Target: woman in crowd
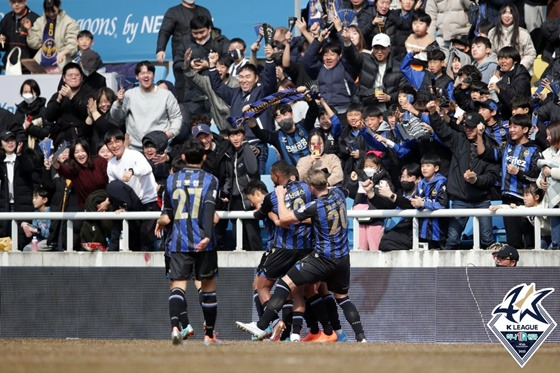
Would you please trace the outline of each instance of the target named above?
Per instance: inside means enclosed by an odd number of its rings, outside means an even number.
[[[496,27],[491,30],[488,35],[492,45],[492,52],[496,53],[506,46],[513,46],[518,50],[521,57],[520,63],[528,70],[532,70],[532,65],[536,57],[536,52],[530,35],[527,30],[519,26],[520,22],[520,16],[517,7],[509,2],[501,7],[500,12],[500,18]]]
[[[340,160],[336,154],[324,154],[324,142],[325,144],[324,134],[318,130],[312,130],[309,135],[309,149],[311,153],[310,155],[300,158],[297,164],[297,168],[301,179],[311,169],[320,169],[325,171],[328,175],[328,182],[329,186],[339,185],[343,180],[343,171]]]
[[[120,127],[116,123],[112,121],[109,115],[107,115],[114,101],[116,101],[117,97],[113,90],[107,87],[105,87],[100,89],[96,92],[94,97],[88,100],[87,109],[88,116],[85,122],[87,125],[91,126],[93,131],[90,143],[92,149],[97,149],[104,144],[104,134],[111,129]]]
[[[38,51],[34,59],[49,72],[60,72],[66,64],[70,62],[77,51],[77,38],[80,28],[75,20],[68,16],[64,10],[61,10],[61,0],[44,0],[43,4],[44,14],[40,17],[32,24],[30,20],[26,20],[22,21],[22,26],[28,30],[27,42],[29,47]],[[54,27],[54,32],[50,31]]]
[[[100,189],[105,189],[108,183],[107,168],[107,159],[100,157],[92,157],[88,142],[84,139],[78,139],[70,146],[69,162],[61,165],[56,159],[52,165],[61,177],[71,180],[77,195],[78,203],[80,209],[84,210],[87,197],[92,193]],[[99,207],[99,211],[105,211],[109,205],[108,199],[104,205]]]
[[[16,123],[21,124],[28,137],[27,147],[38,150],[38,140],[40,141],[49,135],[51,129],[47,122],[43,120],[45,109],[46,99],[41,96],[41,91],[37,82],[32,79],[27,79],[22,84],[20,88],[20,94],[24,100],[17,105],[16,114]]]

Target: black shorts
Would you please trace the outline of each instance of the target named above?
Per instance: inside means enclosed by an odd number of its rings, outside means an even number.
[[[349,254],[337,259],[328,259],[316,252],[314,252],[296,263],[287,273],[288,277],[297,285],[308,283],[314,283],[318,281],[326,282],[329,291],[339,294],[347,294],[349,289],[350,271],[350,265]]]
[[[262,253],[261,259],[256,269],[256,275],[265,277],[264,272],[264,264],[268,256],[268,255],[272,252],[268,250]]]
[[[293,250],[277,249],[271,249],[270,253],[265,260],[262,267],[264,276],[268,279],[275,280],[285,275],[295,263],[304,258],[312,252],[312,249],[302,250]]]
[[[173,280],[188,280],[195,279],[201,281],[207,281],[212,279],[218,275],[217,252],[214,250],[211,251],[191,252],[186,253],[182,252],[165,253],[166,272],[168,279]]]

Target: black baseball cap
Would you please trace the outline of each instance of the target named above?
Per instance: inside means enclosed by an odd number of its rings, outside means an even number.
[[[484,123],[484,119],[479,113],[475,112],[470,112],[466,115],[464,124],[469,127],[474,128],[476,128],[479,123]]]
[[[499,258],[508,258],[512,260],[519,261],[519,254],[517,250],[513,247],[509,245],[506,245],[499,250],[492,253],[495,256]]]

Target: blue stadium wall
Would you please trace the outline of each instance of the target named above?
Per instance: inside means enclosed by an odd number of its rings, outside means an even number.
[[[90,338],[117,339],[168,339],[170,330],[167,305],[168,285],[161,267],[15,267],[0,267],[0,338]],[[516,268],[468,267],[441,268],[353,268],[350,296],[360,310],[368,341],[410,342],[479,343],[498,342],[493,334],[485,329],[481,316],[487,323],[495,306],[499,304],[508,290],[517,284],[534,282],[537,289],[552,287],[557,289],[543,301],[543,305],[555,321],[560,321],[560,271],[558,267]],[[216,329],[222,338],[236,340],[247,339],[247,335],[234,328],[235,320],[249,321],[256,318],[252,301],[253,268],[221,268],[217,291],[219,304]],[[195,288],[189,283],[188,304],[191,321],[197,333],[195,338],[201,338],[203,320]],[[547,342],[560,342],[560,333],[557,328],[550,336]],[[339,311],[345,332],[353,338],[353,332]],[[469,289],[467,275],[480,309],[480,313]]]

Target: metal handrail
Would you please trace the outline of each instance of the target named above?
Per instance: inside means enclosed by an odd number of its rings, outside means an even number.
[[[473,217],[473,249],[480,249],[479,243],[480,239],[479,224],[479,218],[501,216],[522,217],[535,216],[534,228],[535,234],[535,249],[539,249],[541,236],[540,217],[547,216],[560,216],[560,209],[551,209],[531,208],[530,212],[526,209],[500,209],[496,211],[492,211],[485,209],[444,209],[433,211],[421,211],[413,209],[405,210],[347,210],[348,218],[353,218],[353,236],[354,249],[357,249],[358,242],[358,220],[354,218],[363,218],[367,217],[374,218],[400,217],[413,219],[413,250],[421,250],[419,243],[419,231],[418,218],[454,217]],[[129,251],[128,246],[129,241],[128,232],[128,220],[151,219],[156,219],[160,216],[160,212],[153,211],[149,212],[20,212],[0,212],[0,220],[12,220],[12,251],[17,251],[18,241],[17,229],[19,220],[47,219],[54,220],[67,220],[67,251],[72,251],[73,243],[73,220],[123,220],[123,237],[121,244],[120,251]],[[242,225],[240,220],[253,218],[253,211],[217,211],[218,216],[222,219],[236,219],[236,250],[242,250]]]

